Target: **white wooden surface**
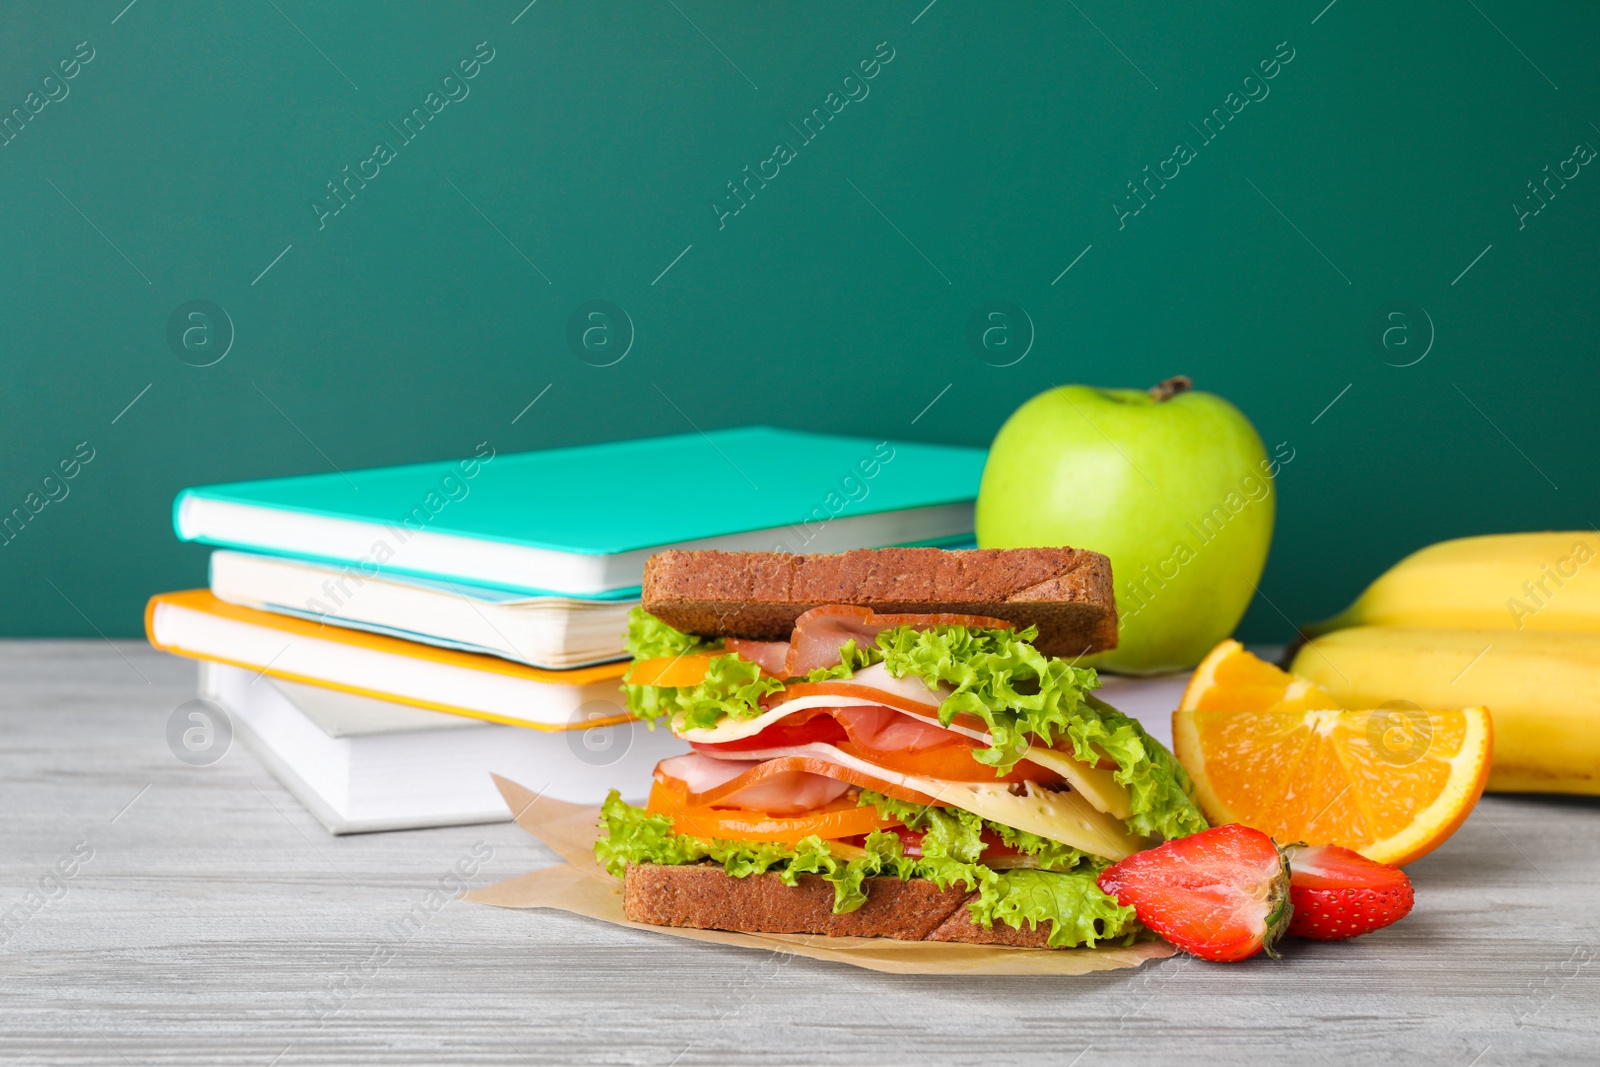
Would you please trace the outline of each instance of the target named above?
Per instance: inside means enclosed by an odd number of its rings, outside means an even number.
[[[1600,1061],[1600,802],[1574,798],[1490,797],[1444,848],[1412,866],[1419,906],[1398,928],[1346,944],[1290,943],[1285,959],[1219,967],[1180,957],[1134,971],[1074,979],[906,978],[665,939],[549,912],[506,912],[450,900],[435,912],[415,909],[459,861],[493,852],[468,881],[478,885],[552,862],[552,857],[510,824],[331,839],[238,747],[211,768],[186,767],[169,752],[164,733],[170,711],[193,696],[194,666],[126,641],[0,643],[0,916],[21,905],[25,918],[0,934],[0,1056],[5,1063],[243,1064],[800,1063],[1283,1063],[1489,1064]],[[76,846],[94,854],[31,915],[27,895]]]

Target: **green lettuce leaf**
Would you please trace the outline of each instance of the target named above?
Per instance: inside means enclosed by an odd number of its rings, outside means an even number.
[[[1004,844],[1032,857],[1041,869],[1069,870],[1093,858],[1090,854],[1038,835],[986,820],[964,809],[913,804],[865,790],[860,795],[860,804],[872,804],[882,815],[899,819],[910,829],[925,832],[921,847],[925,859],[949,860],[961,864],[978,864],[985,845],[980,836],[986,829],[997,835]]]
[[[1037,636],[1036,628],[1014,631],[948,626],[916,631],[904,626],[880,633],[877,640],[886,668],[894,678],[915,675],[931,686],[949,686],[954,692],[940,706],[940,721],[948,726],[956,714],[972,714],[987,723],[992,747],[974,752],[974,758],[1005,773],[1024,757],[1034,741],[1053,747],[1061,737],[1069,741],[1075,758],[1093,764],[1104,754],[1119,765],[1113,777],[1130,790],[1130,829],[1141,835],[1158,834],[1170,839],[1205,829],[1207,825],[1193,799],[1191,782],[1171,754],[1131,719],[1091,695],[1100,683],[1095,672],[1039,653],[1030,642]]]
[[[877,640],[887,670],[895,679],[914,674],[931,687],[946,686],[954,691],[940,706],[940,721],[947,726],[958,713],[981,717],[991,734],[992,747],[975,753],[975,758],[1005,773],[1027,754],[1030,733],[1050,746],[1082,715],[1086,693],[1100,684],[1094,671],[1042,655],[1030,642],[1038,635],[1035,627],[1014,631],[939,625],[921,631],[902,626],[879,633]]]
[[[805,677],[805,682],[814,682],[850,679],[856,671],[881,661],[882,655],[878,649],[870,646],[858,649],[856,641],[852,638],[840,647],[841,663],[832,666],[812,669]]]
[[[610,874],[620,877],[629,863],[683,864],[717,862],[732,878],[774,872],[787,885],[796,885],[800,876],[813,873],[834,885],[834,914],[853,912],[867,902],[865,879],[876,876],[923,877],[945,888],[955,884],[978,893],[969,906],[974,920],[987,927],[998,921],[1029,930],[1043,921],[1052,924],[1047,943],[1057,948],[1137,934],[1133,908],[1121,908],[1094,883],[1101,865],[1084,865],[1070,872],[1026,870],[998,871],[945,854],[927,855],[929,837],[935,839],[935,851],[951,849],[971,853],[977,839],[965,812],[950,816],[955,809],[926,809],[940,814],[927,821],[923,858],[903,857],[899,836],[891,831],[875,831],[866,837],[863,854],[846,859],[832,853],[828,843],[813,835],[795,845],[698,839],[673,833],[670,819],[625,804],[613,790],[602,806],[601,817],[607,832],[594,845],[597,858]]]
[[[834,914],[852,912],[866,903],[865,878],[889,874],[907,880],[915,874],[915,861],[902,857],[899,837],[891,832],[874,831],[866,837],[864,844],[865,854],[846,860],[831,855],[827,843],[813,835],[796,845],[796,854],[780,876],[785,885],[795,886],[801,874],[816,874],[832,884],[835,892]]]
[[[1096,882],[1100,867],[1088,866],[1069,872],[1050,872],[1022,869],[997,872],[994,882],[985,884],[968,907],[974,920],[988,929],[997,920],[1018,929],[1032,929],[1041,922],[1051,923],[1046,943],[1052,947],[1069,947],[1080,944],[1094,945],[1096,940],[1126,936],[1130,939],[1139,929],[1133,907],[1120,905],[1100,889]]]
[[[710,855],[697,839],[673,833],[671,818],[654,815],[621,801],[618,791],[612,790],[601,806],[601,821],[606,831],[594,844],[597,861],[613,876],[621,877],[628,863],[651,862],[667,865],[679,865],[696,862]]]
[[[722,647],[722,641],[702,638],[679,631],[646,612],[638,605],[629,610],[625,647],[628,655],[637,660],[676,656],[698,651],[706,651]]]
[[[1125,822],[1134,833],[1144,836],[1155,834],[1169,840],[1205,830],[1208,824],[1195,802],[1192,781],[1169,750],[1153,738],[1137,722],[1091,695],[1086,702],[1092,717],[1086,715],[1079,726],[1069,731],[1075,754],[1081,759],[1091,758],[1097,748],[1119,765],[1113,779],[1129,789],[1131,815]]]
[[[783,689],[782,681],[761,674],[759,666],[731,652],[711,659],[704,679],[695,686],[669,687],[624,684],[623,688],[628,709],[635,717],[653,721],[663,715],[670,716],[675,730],[712,727],[725,716],[743,720],[761,714],[759,702],[763,697]]]
[[[1015,829],[1005,825],[991,822],[988,827],[996,831],[1004,844],[1034,858],[1039,868],[1049,870],[1071,870],[1083,861],[1095,859],[1092,855],[1057,841],[1029,832]]]

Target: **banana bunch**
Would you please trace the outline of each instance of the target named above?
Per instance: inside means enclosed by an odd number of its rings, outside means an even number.
[[[1310,640],[1297,652],[1291,669],[1325,687],[1346,707],[1376,707],[1398,699],[1426,707],[1489,706],[1496,736],[1489,790],[1600,794],[1600,533],[1584,531],[1493,535],[1443,542],[1414,553],[1383,574],[1343,614],[1304,630]]]
[[[1352,626],[1393,626],[1426,628],[1600,632],[1600,532],[1584,531],[1489,535],[1442,542],[1417,551],[1382,574],[1344,613],[1304,630],[1309,637]]]

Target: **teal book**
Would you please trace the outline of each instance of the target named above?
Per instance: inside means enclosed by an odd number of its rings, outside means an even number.
[[[982,449],[838,436],[756,426],[510,454],[498,453],[486,443],[461,460],[186,488],[174,503],[174,527],[183,540],[354,568],[364,578],[386,572],[525,593],[615,600],[635,597],[648,555],[666,548],[825,552],[909,544],[953,545],[971,542],[974,504],[986,455]]]

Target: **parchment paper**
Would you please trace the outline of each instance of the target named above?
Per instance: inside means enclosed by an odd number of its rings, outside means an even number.
[[[624,917],[620,881],[608,875],[596,861],[591,847],[598,834],[599,807],[569,804],[542,797],[516,783],[494,775],[495,782],[519,826],[568,862],[469,891],[465,900],[505,908],[553,908],[653,934],[791,954],[889,973],[949,975],[1075,975],[1137,966],[1147,960],[1169,957],[1177,951],[1164,941],[1148,940],[1128,946],[1046,950],[931,942],[910,942],[879,938],[846,938],[811,935],[754,934],[657,926],[632,922]]]

